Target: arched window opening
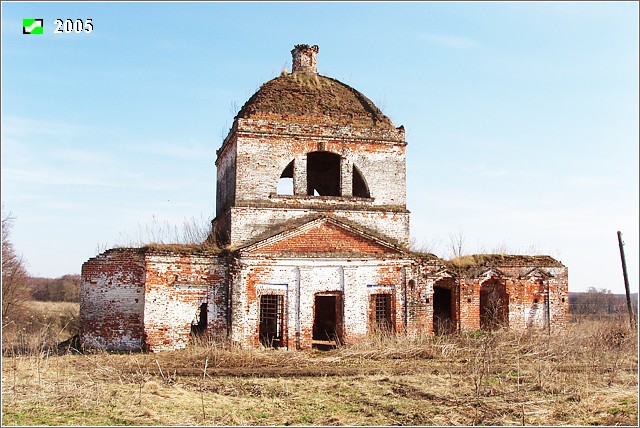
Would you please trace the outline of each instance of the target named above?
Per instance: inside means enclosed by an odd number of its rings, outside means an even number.
[[[353,168],[352,191],[352,195],[356,197],[370,198],[370,194],[364,178],[358,169],[354,164]]]
[[[340,167],[341,157],[336,154],[328,152],[312,152],[307,154],[307,195],[312,196],[340,196]]]
[[[293,161],[291,161],[283,171],[278,182],[276,193],[279,195],[294,195],[293,176]]]

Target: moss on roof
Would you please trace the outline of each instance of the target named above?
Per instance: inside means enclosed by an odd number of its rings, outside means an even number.
[[[141,249],[148,252],[154,252],[188,254],[219,254],[222,250],[215,245],[207,244],[173,244],[151,243],[141,247]]]
[[[290,74],[284,74],[265,83],[261,87],[244,105],[235,118],[245,118],[277,120],[302,121],[316,123],[326,123],[350,125],[357,127],[372,127],[395,128],[390,119],[379,110],[372,101],[353,88],[335,79],[308,72],[297,72]]]
[[[217,255],[223,252],[224,250],[212,244],[174,244],[150,243],[139,247],[117,247],[109,249],[98,255],[95,258],[106,256],[112,254],[137,254],[141,255],[151,253],[160,253],[165,254],[169,253],[174,254],[190,254],[213,255]]]
[[[415,251],[411,251],[410,253],[413,257],[421,262],[439,262],[444,265],[446,262],[445,260],[432,253],[428,252]]]
[[[562,263],[547,255],[539,255],[535,256],[525,255],[495,254],[475,254],[454,258],[446,263],[451,267],[461,269],[478,267],[521,266],[556,267],[564,267]]]

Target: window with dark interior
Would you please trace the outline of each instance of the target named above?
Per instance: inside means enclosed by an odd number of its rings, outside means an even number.
[[[341,196],[340,181],[340,173],[341,157],[336,154],[328,152],[312,152],[307,154],[307,195],[312,196]]]

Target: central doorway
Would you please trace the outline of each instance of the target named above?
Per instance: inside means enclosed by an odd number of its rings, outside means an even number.
[[[342,299],[340,295],[334,294],[316,294],[314,301],[314,316],[312,342],[312,347],[320,349],[331,349],[337,347],[341,341],[342,327],[341,329],[342,319]]]

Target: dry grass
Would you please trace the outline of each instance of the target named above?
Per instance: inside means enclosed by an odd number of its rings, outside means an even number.
[[[27,301],[19,317],[3,326],[2,335],[2,348],[4,356],[8,353],[28,354],[39,353],[55,347],[59,343],[70,338],[78,332],[79,312],[79,303],[71,302]]]
[[[161,222],[153,215],[151,221],[144,225],[139,224],[137,233],[133,237],[121,232],[119,242],[116,246],[121,248],[132,247],[145,247],[155,249],[173,250],[177,251],[194,250],[217,250],[211,233],[212,219],[208,219],[203,217],[197,218],[184,219],[182,224],[173,224],[168,221]]]
[[[472,267],[489,266],[498,266],[505,263],[518,263],[527,265],[550,266],[563,266],[560,262],[546,255],[535,255],[537,256],[526,255],[502,254],[484,254],[464,255],[456,257],[449,261],[452,266],[459,269],[463,269]]]
[[[54,356],[43,353],[25,356],[4,356],[2,373],[3,425],[390,425],[638,425],[637,336],[618,321],[574,323],[562,336],[502,331],[490,334],[479,333],[411,339],[401,337],[380,338],[330,351],[240,350],[227,344],[199,343],[185,350],[155,354],[111,354],[103,352]]]

